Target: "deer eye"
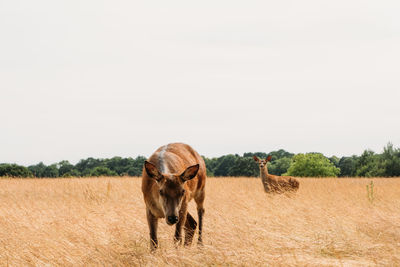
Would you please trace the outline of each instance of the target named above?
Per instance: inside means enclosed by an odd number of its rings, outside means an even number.
[[[182,191],[182,196],[186,191],[184,188]]]
[[[161,190],[159,190],[160,195],[162,196],[163,195],[163,191]]]

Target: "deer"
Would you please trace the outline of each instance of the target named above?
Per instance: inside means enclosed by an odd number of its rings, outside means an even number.
[[[203,216],[205,211],[204,207],[206,172],[206,167],[203,159],[193,148],[186,144],[180,143],[171,143],[157,149],[144,164],[142,175],[142,191],[146,208],[146,214],[150,236],[150,246],[152,251],[156,250],[159,245],[157,236],[158,220],[164,218],[167,224],[171,226],[176,224],[174,239],[176,245],[182,244],[182,228],[185,232],[184,246],[191,245],[197,225],[196,221],[188,211],[188,204],[193,198],[197,206],[198,222],[198,244],[202,245]]]
[[[260,159],[254,155],[253,158],[258,163],[260,171],[260,175],[263,186],[266,193],[281,193],[289,191],[297,191],[299,187],[299,181],[293,177],[287,176],[280,176],[272,175],[268,173],[267,162],[271,161],[272,156],[270,155],[265,159]]]

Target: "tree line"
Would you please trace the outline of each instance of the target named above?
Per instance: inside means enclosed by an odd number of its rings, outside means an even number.
[[[376,153],[371,150],[366,150],[360,155],[346,156],[339,158],[335,156],[327,157],[320,153],[293,154],[282,149],[268,153],[260,152],[251,152],[245,153],[241,156],[237,154],[224,155],[220,157],[211,158],[203,157],[206,164],[208,176],[259,176],[259,171],[258,166],[254,161],[253,156],[264,158],[271,154],[272,159],[268,166],[269,173],[277,175],[287,175],[303,177],[387,177],[400,176],[400,148],[395,148],[392,143],[388,143],[384,148],[382,153]],[[4,163],[0,165],[0,176],[17,177],[33,177],[42,178],[47,177],[51,178],[62,177],[131,176],[141,176],[143,164],[146,158],[142,156],[134,158],[128,158],[116,157],[105,159],[88,158],[81,160],[75,165],[66,160],[56,163],[50,165],[46,165],[42,162],[27,167],[15,164]]]

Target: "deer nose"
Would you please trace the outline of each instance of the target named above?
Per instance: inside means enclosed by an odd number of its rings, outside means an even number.
[[[172,216],[168,216],[168,221],[170,224],[174,224],[178,221],[178,217],[174,215]]]

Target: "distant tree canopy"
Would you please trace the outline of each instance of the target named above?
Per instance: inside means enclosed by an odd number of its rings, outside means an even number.
[[[392,143],[388,143],[384,148],[381,154],[376,153],[370,150],[365,150],[360,156],[354,155],[339,158],[335,156],[328,158],[319,153],[295,154],[286,151],[282,149],[268,153],[262,152],[249,152],[245,153],[241,156],[237,154],[224,155],[220,157],[212,158],[203,157],[206,164],[208,176],[246,176],[255,177],[259,175],[259,168],[253,158],[254,155],[260,158],[266,158],[269,154],[273,158],[268,164],[269,173],[277,175],[284,175],[315,177],[337,176],[342,177],[389,177],[400,176],[400,149],[394,147]],[[130,158],[115,157],[107,159],[103,159],[89,158],[81,160],[75,165],[66,160],[50,165],[46,165],[42,162],[26,167],[15,164],[0,163],[0,176],[17,177],[75,177],[98,176],[141,176],[144,162],[146,158],[142,156],[134,158]]]
[[[77,164],[73,165],[68,160],[64,160],[58,163],[47,166],[41,162],[35,165],[28,166],[28,170],[36,177],[42,178],[45,177],[75,177],[98,176],[141,176],[144,162],[146,158],[142,156],[139,156],[134,159],[130,158],[115,157],[108,159],[97,159],[90,157],[89,158],[80,160]]]

